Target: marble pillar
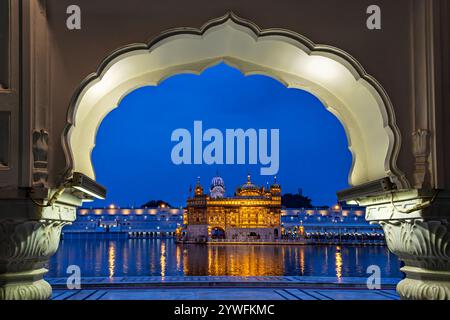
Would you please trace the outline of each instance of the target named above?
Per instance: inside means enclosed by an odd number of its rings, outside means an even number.
[[[43,279],[47,271],[46,265],[53,254],[57,251],[60,241],[61,229],[76,219],[76,206],[80,204],[74,197],[63,195],[56,203],[49,207],[40,207],[28,199],[0,200],[0,300],[40,300],[49,299],[52,294],[51,286]]]
[[[383,227],[389,249],[405,263],[402,269],[406,276],[397,286],[397,291],[401,298],[407,300],[450,300],[450,230],[449,226],[450,208],[450,192],[431,190],[410,190],[408,191],[401,191],[376,197],[370,197],[360,203],[367,206],[366,220],[379,224]]]

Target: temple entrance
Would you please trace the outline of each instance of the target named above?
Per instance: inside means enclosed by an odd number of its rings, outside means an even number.
[[[225,231],[224,229],[219,227],[216,227],[211,230],[211,238],[215,240],[220,240],[225,239]]]

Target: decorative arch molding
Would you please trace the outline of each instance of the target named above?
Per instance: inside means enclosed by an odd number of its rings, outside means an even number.
[[[223,62],[238,69],[245,75],[260,74],[269,76],[279,81],[289,88],[296,88],[308,91],[320,99],[327,109],[337,117],[344,127],[353,161],[349,176],[349,182],[352,187],[389,176],[399,189],[409,189],[409,183],[396,164],[401,142],[401,135],[396,123],[393,106],[383,87],[349,54],[337,48],[317,44],[294,32],[281,29],[262,30],[255,24],[230,13],[224,16],[210,21],[200,29],[180,28],[165,32],[147,44],[133,44],[115,51],[102,62],[97,71],[86,78],[76,91],[71,101],[62,141],[67,161],[65,177],[69,177],[74,172],[81,172],[94,179],[95,175],[91,160],[91,153],[94,147],[97,131],[104,117],[119,105],[121,100],[132,91],[143,86],[155,86],[173,75],[184,73],[200,74],[209,67]]]

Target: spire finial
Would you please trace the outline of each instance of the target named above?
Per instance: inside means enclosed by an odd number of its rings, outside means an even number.
[[[247,180],[248,178],[247,184],[250,185],[251,183],[251,176],[249,172],[248,175]]]

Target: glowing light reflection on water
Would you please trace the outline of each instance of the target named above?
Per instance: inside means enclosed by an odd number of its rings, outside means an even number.
[[[399,260],[384,247],[356,246],[280,246],[262,246],[178,245],[171,239],[123,239],[117,240],[95,239],[81,239],[79,240],[63,240],[58,251],[48,264],[49,272],[47,277],[66,277],[65,271],[69,265],[79,265],[84,277],[93,276],[118,277],[123,276],[174,276],[191,275],[195,276],[208,275],[251,276],[312,276],[335,277],[339,279],[343,277],[367,277],[366,270],[369,265],[379,265],[383,277],[402,278]]]

